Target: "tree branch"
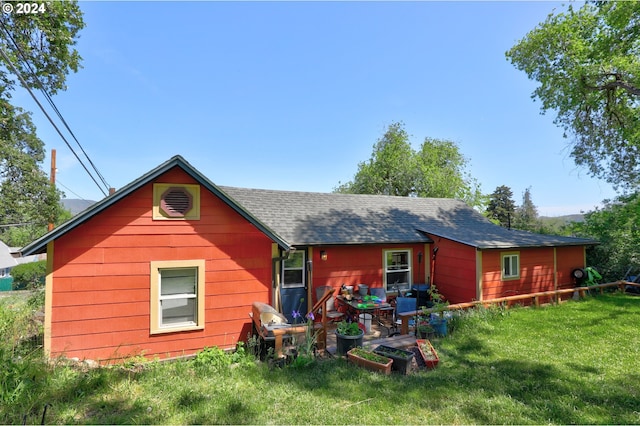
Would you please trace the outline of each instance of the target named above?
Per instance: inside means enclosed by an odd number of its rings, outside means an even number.
[[[620,88],[635,96],[640,96],[640,89],[634,85],[626,81],[624,81],[619,73],[605,73],[600,76],[607,77],[615,77],[615,81],[610,81],[602,85],[595,86],[587,84],[586,77],[582,76],[581,81],[585,88],[594,91],[611,91],[617,88]]]

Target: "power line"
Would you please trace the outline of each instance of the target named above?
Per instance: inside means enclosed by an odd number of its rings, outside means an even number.
[[[56,185],[62,186],[65,189],[74,195],[79,199],[83,200],[84,201],[88,201],[63,184],[59,179],[56,179]]]
[[[108,192],[110,187],[103,176],[99,171],[84,149],[55,104],[53,100],[32,68],[21,49],[4,24],[4,22],[0,21],[2,27],[7,38],[11,41],[18,56],[29,72],[34,80],[38,83],[39,89],[75,141]],[[107,195],[100,185],[61,132],[32,91],[22,76],[20,72],[13,64],[4,49],[0,48],[0,53],[20,80],[38,106],[52,125],[87,173],[105,196]]]
[[[91,178],[105,196],[107,195],[91,173],[89,171],[85,165],[74,150],[56,125],[51,118],[42,105],[38,100],[28,85],[19,72],[11,62],[3,48],[0,47],[0,53],[3,57],[9,64],[33,99],[62,139]]]

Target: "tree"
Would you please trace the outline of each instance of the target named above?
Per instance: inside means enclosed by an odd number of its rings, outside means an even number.
[[[468,161],[460,152],[458,147],[453,141],[436,139],[427,137],[416,154],[417,165],[418,170],[415,191],[417,196],[422,197],[457,198],[466,201],[469,205],[479,207],[484,203],[484,197],[481,193],[480,186],[475,179],[471,177],[469,173],[465,171]]]
[[[512,198],[513,194],[511,189],[507,186],[503,185],[496,188],[496,190],[490,195],[486,213],[488,217],[503,227],[511,228],[511,224],[514,217],[515,209],[515,203]]]
[[[344,193],[375,194],[402,196],[453,198],[462,199],[472,206],[480,206],[483,200],[479,185],[466,171],[467,159],[460,153],[456,144],[452,141],[426,138],[417,152],[413,150],[408,135],[402,123],[392,123],[382,137],[374,144],[372,154],[369,160],[358,164],[358,170],[352,181],[340,185],[333,191]]]
[[[637,186],[640,178],[640,2],[590,2],[576,10],[570,5],[565,13],[552,14],[505,54],[516,68],[527,73],[528,77],[540,83],[531,96],[541,101],[541,112],[556,111],[555,123],[564,129],[566,137],[572,136],[570,155],[578,165],[585,166],[590,175],[608,180],[616,189],[630,190]]]
[[[537,208],[534,204],[531,197],[530,188],[526,188],[523,197],[522,204],[515,209],[515,211],[513,227],[517,229],[535,232],[541,228],[541,224],[538,218]]]
[[[40,234],[46,231],[46,224],[56,222],[62,211],[60,207],[60,192],[53,187],[40,167],[44,159],[44,144],[36,135],[36,130],[28,113],[10,103],[12,93],[19,83],[33,89],[43,90],[52,95],[65,88],[66,77],[70,71],[77,71],[81,58],[74,48],[79,30],[85,26],[77,2],[45,2],[46,11],[34,14],[1,14],[0,19],[0,138],[0,225],[29,224]],[[7,239],[17,232],[10,232],[4,226],[0,231],[0,238]],[[30,235],[33,239],[39,235]]]
[[[13,284],[13,289],[18,290],[26,289],[31,290],[44,286],[46,274],[46,260],[31,262],[18,265],[11,269],[11,274],[14,279]]]
[[[600,244],[587,251],[587,264],[596,268],[601,274],[606,282],[610,282],[623,279],[629,267],[634,267],[633,272],[637,275],[640,271],[640,192],[627,195],[622,195],[613,200],[606,200],[603,208],[589,212],[584,215],[584,222],[573,222],[573,233],[578,236],[596,239]]]
[[[366,194],[377,194],[399,196],[408,196],[415,192],[415,184],[417,177],[415,156],[409,141],[409,135],[404,129],[402,123],[392,123],[383,136],[373,145],[373,152],[368,162],[362,162],[358,164],[358,170],[353,180],[344,184],[339,185],[335,190],[336,192]]]

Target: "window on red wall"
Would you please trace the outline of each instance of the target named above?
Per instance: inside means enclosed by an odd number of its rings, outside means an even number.
[[[409,289],[411,286],[411,257],[411,250],[390,250],[384,251],[384,283],[387,291],[400,290],[404,291]]]
[[[503,253],[501,257],[502,257],[502,279],[516,279],[520,277],[519,260],[519,253]]]

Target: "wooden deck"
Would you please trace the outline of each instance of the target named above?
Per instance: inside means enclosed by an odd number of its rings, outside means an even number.
[[[373,349],[382,344],[389,346],[400,348],[407,348],[416,345],[416,339],[414,334],[397,335],[390,337],[387,336],[387,331],[383,328],[378,327],[376,324],[372,324],[372,328],[371,332],[364,335],[363,342],[363,347],[367,349]],[[336,349],[335,325],[331,324],[328,328],[327,333],[327,352],[332,356],[336,354],[337,347]]]

